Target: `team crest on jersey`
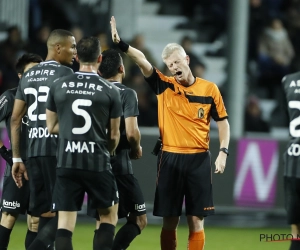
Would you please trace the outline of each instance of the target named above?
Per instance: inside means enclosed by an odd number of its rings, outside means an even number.
[[[198,111],[198,118],[202,119],[204,116],[204,109],[202,108],[201,107]]]

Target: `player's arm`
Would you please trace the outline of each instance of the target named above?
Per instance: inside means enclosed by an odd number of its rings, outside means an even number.
[[[48,109],[46,109],[46,122],[48,130],[50,134],[58,134],[59,132],[59,126],[58,117],[57,113],[52,111]]]
[[[116,27],[116,21],[113,15],[111,18],[110,25],[111,23],[111,29],[112,39],[114,43],[118,44],[119,48],[124,52],[138,65],[141,70],[142,74],[146,77],[150,77],[152,75],[153,69],[152,65],[151,64],[147,59],[143,53],[139,50],[130,46],[122,41],[121,40],[118,34]]]
[[[126,135],[127,139],[130,145],[131,150],[130,155],[131,159],[137,159],[141,158],[142,154],[142,149],[140,145],[141,136],[140,131],[138,127],[137,117],[128,117],[125,119]]]
[[[54,85],[52,85],[48,94],[48,96],[46,106],[46,123],[48,130],[50,134],[58,134],[59,132],[59,125],[57,111],[55,102],[54,98],[55,88],[56,84]],[[55,83],[58,79],[54,81]]]
[[[230,129],[229,124],[227,119],[223,119],[225,120],[217,121],[218,130],[219,134],[220,148],[224,148],[228,149],[230,137]],[[216,167],[215,173],[222,173],[224,172],[226,163],[227,155],[225,152],[221,151],[220,151],[215,163]]]
[[[12,149],[13,157],[15,158],[19,158],[21,157],[20,150],[20,136],[22,121],[22,117],[26,114],[27,110],[27,106],[25,102],[24,101],[19,99],[15,99],[14,104],[13,110],[11,118],[11,137]]]
[[[119,125],[120,127],[120,117],[116,118],[112,118],[110,119],[110,123],[108,129],[108,149],[111,155],[113,155],[116,148],[119,142],[120,136]]]
[[[0,122],[4,121],[6,119],[11,116],[13,104],[14,102],[14,97],[10,92],[10,90],[9,90],[5,92],[0,96]],[[9,151],[0,139],[0,153],[3,159],[5,159],[9,164],[11,166],[13,165],[12,160],[12,153],[10,149]]]
[[[15,181],[17,186],[20,187],[22,186],[22,176],[24,175],[25,179],[28,179],[26,168],[22,161],[20,151],[20,136],[22,121],[22,117],[26,114],[27,110],[27,106],[25,102],[24,101],[19,99],[15,99],[14,104],[13,110],[11,118],[11,137],[12,151],[13,157],[12,176]]]

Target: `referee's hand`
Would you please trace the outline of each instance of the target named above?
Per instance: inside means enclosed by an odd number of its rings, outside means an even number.
[[[113,42],[117,44],[119,43],[121,39],[120,38],[117,31],[116,26],[116,21],[114,16],[112,16],[111,19],[110,23],[111,27],[111,33]]]
[[[215,173],[221,174],[223,173],[225,169],[227,156],[224,152],[220,151],[215,163],[215,168],[216,166]]]
[[[12,176],[17,186],[20,188],[22,187],[23,183],[22,178],[23,180],[23,174],[26,180],[28,180],[28,177],[26,168],[23,162],[15,162],[12,167]]]

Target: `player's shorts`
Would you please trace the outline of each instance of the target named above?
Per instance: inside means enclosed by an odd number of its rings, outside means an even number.
[[[57,161],[55,156],[44,156],[42,157],[29,157],[26,167],[28,168],[30,195],[29,209],[31,216],[39,216],[42,214],[51,210],[52,200],[52,194],[55,182],[55,177]]]
[[[180,154],[161,151],[158,156],[158,162],[156,190],[155,197],[153,215],[162,217],[173,216],[181,216],[183,203],[185,204],[186,215],[198,216],[203,217],[214,214],[213,196],[212,189],[212,179],[211,156],[209,151],[200,153],[190,154]]]
[[[287,218],[288,224],[299,224],[300,222],[300,178],[292,177],[284,177],[285,200],[285,205],[287,212]]]
[[[101,172],[88,171],[76,169],[58,168],[57,167],[56,182],[53,195],[53,202],[52,211],[80,211],[83,203],[85,192],[86,192],[91,200],[91,208],[95,209],[98,208],[108,208],[114,205],[119,202],[117,186],[115,180],[114,176],[110,170],[106,170]]]
[[[146,208],[143,195],[139,184],[137,179],[131,173],[127,175],[115,175],[118,190],[119,192],[119,198],[118,217],[123,218],[127,217],[129,213],[138,216],[146,214]],[[98,213],[95,209],[91,209],[89,201],[88,203],[87,214],[94,218],[99,219]]]
[[[29,185],[28,181],[23,178],[23,186],[20,188],[17,187],[15,182],[12,177],[11,172],[11,166],[8,164],[6,164],[6,168],[5,172],[9,174],[4,176],[3,181],[2,197],[1,202],[1,211],[7,212],[11,214],[25,214],[27,211],[29,204]]]

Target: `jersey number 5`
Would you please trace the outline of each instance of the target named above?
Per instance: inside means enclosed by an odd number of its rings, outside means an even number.
[[[83,117],[85,121],[85,123],[83,127],[77,128],[79,127],[75,127],[72,129],[72,133],[75,134],[83,134],[87,132],[91,127],[92,123],[91,118],[88,112],[84,110],[79,108],[79,106],[90,106],[92,105],[92,101],[87,99],[78,99],[74,101],[72,105],[72,110],[74,113],[75,114]]]

